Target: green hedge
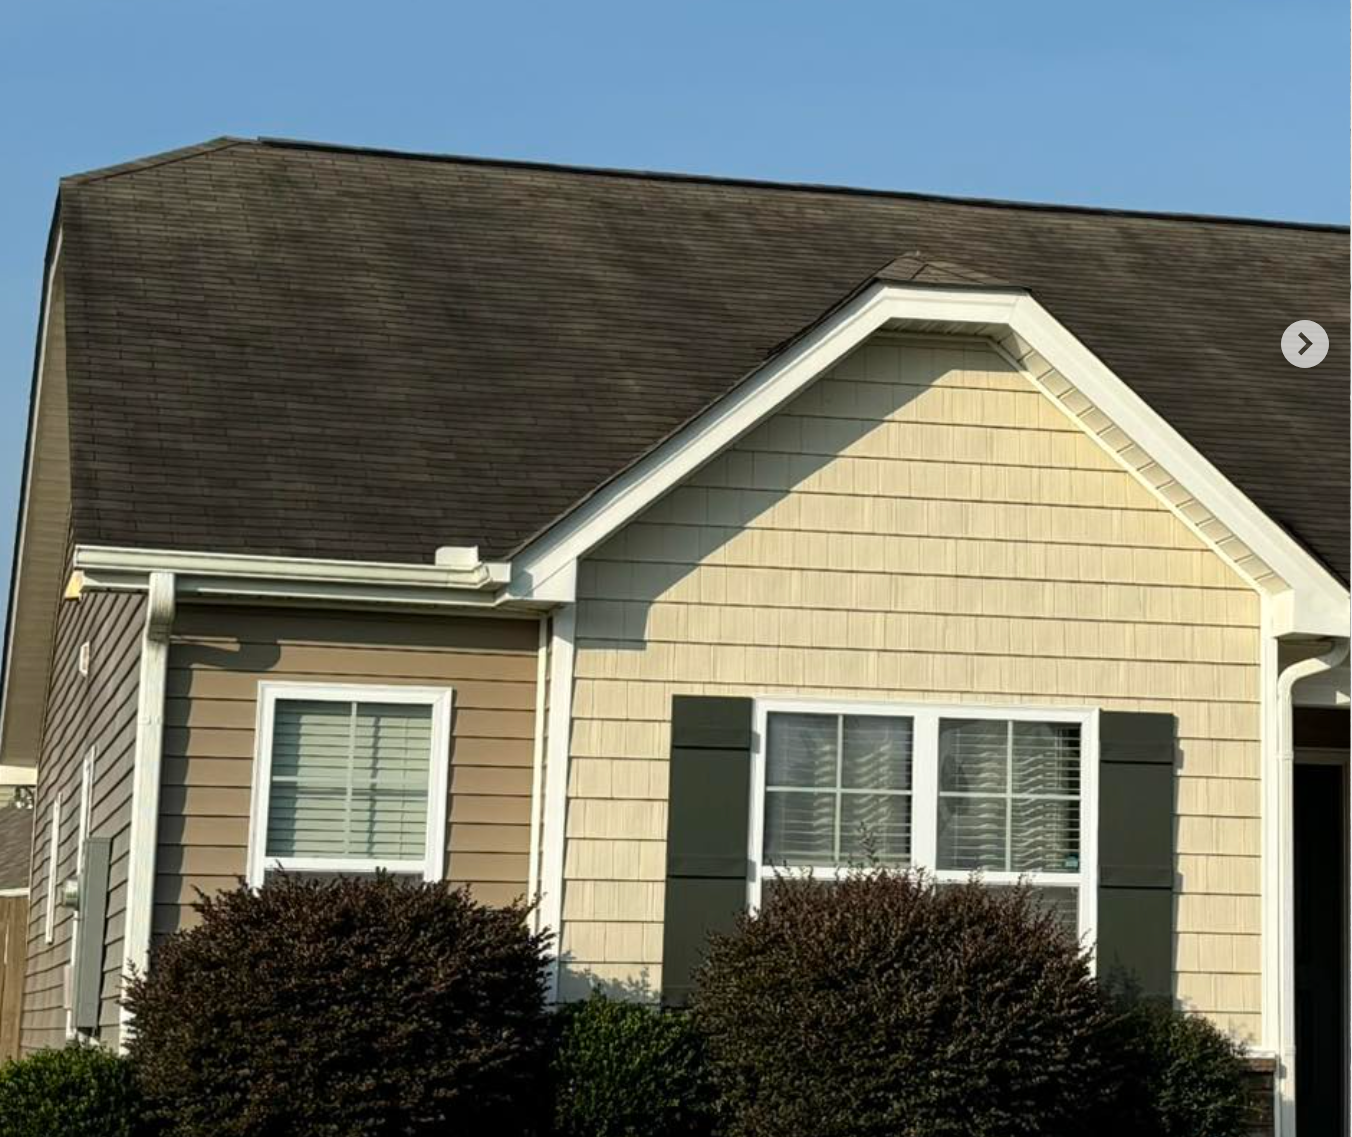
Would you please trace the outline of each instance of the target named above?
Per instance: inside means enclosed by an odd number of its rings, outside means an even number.
[[[662,1012],[643,1004],[613,1001],[596,992],[589,1000],[561,1008],[557,1014],[557,1034],[553,1060],[554,1114],[557,1137],[697,1137],[710,1132],[712,1091],[706,1077],[702,1043],[688,1014]]]
[[[139,1086],[171,1137],[406,1137],[474,1132],[516,1136],[533,1128],[540,1110],[548,1021],[543,1006],[546,937],[529,933],[524,906],[488,907],[443,884],[411,884],[393,878],[308,880],[282,874],[256,890],[241,887],[198,902],[200,925],[170,937],[155,949],[148,974],[131,983],[128,1000],[137,1025],[129,1047]]]
[[[74,1044],[63,1049],[44,1050],[0,1066],[0,1137],[137,1137],[145,1131],[141,1118],[141,1105],[127,1061],[98,1046]]]

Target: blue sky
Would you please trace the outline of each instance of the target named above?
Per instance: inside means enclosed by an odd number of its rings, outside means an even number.
[[[7,589],[44,244],[59,176],[225,134],[286,136],[384,147],[1061,202],[1344,222],[1348,219],[1348,12],[1344,0],[1205,0],[1104,3],[741,0],[554,4],[314,0],[66,0],[7,4],[0,20],[0,115],[5,159],[0,185],[0,534],[0,587]]]

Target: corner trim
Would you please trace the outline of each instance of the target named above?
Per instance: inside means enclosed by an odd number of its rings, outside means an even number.
[[[551,646],[546,778],[545,782],[538,928],[552,930],[555,939],[547,976],[547,1002],[558,1002],[560,964],[563,953],[562,930],[566,824],[573,695],[576,606],[567,606],[554,613]]]

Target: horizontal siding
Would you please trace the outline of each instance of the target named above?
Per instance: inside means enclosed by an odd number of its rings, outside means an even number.
[[[82,763],[92,747],[96,753],[89,807],[89,834],[112,839],[108,903],[105,925],[100,931],[105,944],[99,1038],[109,1046],[117,1043],[132,780],[136,734],[143,598],[130,594],[87,593],[77,601],[63,601],[57,613],[57,627],[36,798],[34,863],[23,1031],[25,1051],[65,1043],[67,971],[76,921],[70,911],[57,906],[53,944],[45,943],[45,914],[49,889],[76,874]],[[63,803],[55,872],[48,859],[50,806],[59,794]],[[78,674],[80,647],[90,643],[89,675]]]
[[[489,902],[504,903],[526,892],[537,631],[534,621],[462,618],[393,618],[354,614],[314,615],[242,609],[185,607],[176,622],[167,681],[166,722],[154,924],[157,935],[192,924],[196,889],[209,893],[232,886],[245,874],[258,686],[262,680],[449,686],[455,689],[448,813],[447,876]]]
[[[1193,534],[998,355],[980,346],[939,346],[879,337],[594,552],[581,566],[564,908],[565,992],[577,993],[595,979],[660,990],[670,700],[674,694],[799,695],[903,701],[1074,704],[1174,713],[1183,739],[1177,805],[1176,992],[1182,1002],[1248,1037],[1258,1032],[1258,658],[1258,597]]]

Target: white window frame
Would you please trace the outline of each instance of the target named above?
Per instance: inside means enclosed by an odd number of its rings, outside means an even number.
[[[912,719],[911,868],[923,869],[937,881],[965,881],[972,875],[966,870],[937,870],[939,720],[955,718],[1078,724],[1081,728],[1079,871],[1072,873],[985,871],[979,875],[986,884],[1005,885],[1026,881],[1035,886],[1077,889],[1080,941],[1092,950],[1097,921],[1099,716],[1098,708],[983,704],[946,704],[776,698],[763,698],[755,700],[752,754],[752,784],[748,846],[748,906],[754,911],[760,907],[763,882],[773,878],[776,867],[763,864],[766,770],[767,719],[771,713],[884,716]],[[835,879],[845,866],[789,866],[792,872],[807,872],[816,878]]]
[[[51,945],[55,938],[55,915],[57,880],[56,880],[62,806],[62,795],[58,792],[49,809],[49,843],[47,867],[47,890],[44,927],[44,944]]]
[[[280,869],[293,872],[364,874],[381,869],[400,874],[418,874],[426,881],[442,880],[445,861],[453,689],[409,686],[383,686],[360,684],[310,684],[261,681],[259,687],[246,880],[251,887],[261,886],[267,871]],[[363,858],[266,857],[266,841],[271,782],[275,712],[277,703],[282,700],[406,704],[432,707],[431,754],[429,773],[425,856],[419,860]]]

